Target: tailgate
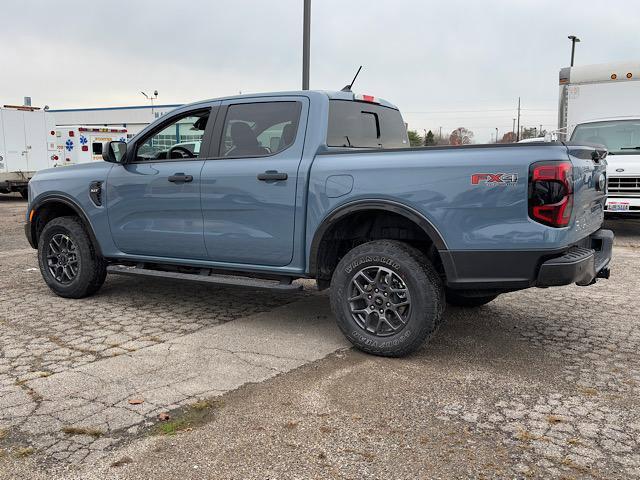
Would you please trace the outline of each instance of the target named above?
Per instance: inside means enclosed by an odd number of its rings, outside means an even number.
[[[569,157],[573,165],[574,191],[574,216],[573,241],[578,241],[596,231],[601,227],[604,217],[604,207],[606,199],[606,160],[607,150],[601,146],[572,145],[568,144],[567,148]]]

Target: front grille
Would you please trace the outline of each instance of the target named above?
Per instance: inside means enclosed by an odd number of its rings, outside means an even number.
[[[640,196],[640,177],[608,177],[608,194],[610,195],[616,194],[626,196]]]

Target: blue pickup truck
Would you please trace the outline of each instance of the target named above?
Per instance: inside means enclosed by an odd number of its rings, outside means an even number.
[[[177,109],[154,122],[129,141],[104,144],[104,161],[41,171],[31,181],[25,231],[31,246],[38,249],[39,266],[46,284],[61,297],[82,298],[98,291],[108,272],[287,290],[297,288],[294,278],[315,278],[320,289],[330,288],[331,305],[340,328],[356,347],[374,354],[399,357],[418,348],[439,326],[446,303],[470,308],[487,304],[499,294],[526,288],[593,284],[597,277],[608,278],[613,232],[601,229],[606,191],[606,151],[603,147],[555,143],[409,148],[406,127],[398,109],[382,99],[350,92],[303,91],[230,97],[194,103]]]

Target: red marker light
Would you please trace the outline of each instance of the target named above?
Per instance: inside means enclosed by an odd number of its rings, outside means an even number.
[[[69,131],[69,135],[67,136],[71,137],[74,137],[74,133],[73,131]]]
[[[82,147],[82,151],[88,151],[88,147],[87,145],[83,145]]]

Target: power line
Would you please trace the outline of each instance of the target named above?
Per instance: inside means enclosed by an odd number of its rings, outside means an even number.
[[[512,108],[508,109],[492,109],[470,110],[439,110],[429,111],[409,111],[403,110],[404,113],[415,114],[445,114],[472,113],[495,112],[515,112],[518,108]],[[537,109],[521,108],[521,111],[529,111],[552,112],[557,112],[557,109]]]

